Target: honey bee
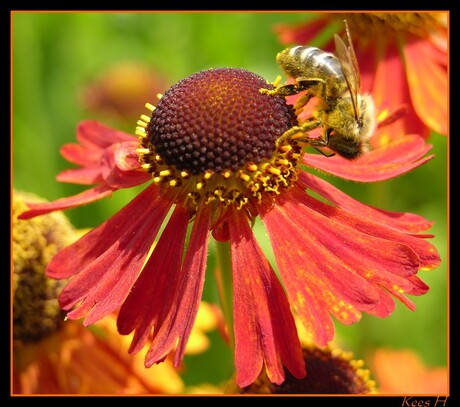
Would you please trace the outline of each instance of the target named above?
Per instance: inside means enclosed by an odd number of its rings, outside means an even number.
[[[348,45],[335,33],[334,39],[336,48],[336,55],[319,49],[315,47],[303,46],[297,46],[286,49],[277,54],[277,62],[288,77],[293,77],[296,83],[277,86],[271,90],[264,89],[260,92],[275,95],[289,96],[307,90],[306,94],[300,97],[295,106],[296,110],[303,108],[314,95],[320,99],[320,107],[311,118],[287,131],[281,138],[296,138],[316,148],[327,147],[338,154],[349,159],[357,158],[368,150],[368,141],[375,129],[375,112],[373,98],[368,94],[360,94],[360,74],[347,22],[344,20]],[[300,135],[321,126],[323,133],[321,137],[316,138]]]

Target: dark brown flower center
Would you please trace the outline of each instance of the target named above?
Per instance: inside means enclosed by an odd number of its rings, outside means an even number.
[[[151,173],[155,183],[159,184],[165,193],[171,193],[174,200],[185,204],[192,216],[200,205],[213,205],[216,214],[229,205],[234,205],[239,209],[248,204],[261,201],[267,195],[278,195],[281,190],[289,188],[297,177],[297,163],[301,156],[301,148],[296,142],[282,137],[285,132],[298,124],[294,109],[286,103],[285,97],[263,93],[260,89],[274,89],[263,78],[251,72],[237,68],[218,68],[199,72],[177,83],[162,96],[156,107],[150,104],[145,105],[152,113],[151,117],[141,115],[136,132],[140,139],[138,153],[142,168]]]
[[[351,354],[342,351],[338,349],[320,348],[310,345],[303,347],[303,354],[307,370],[307,375],[301,379],[294,378],[285,368],[285,379],[283,383],[279,385],[270,382],[264,370],[261,374],[258,379],[250,386],[243,388],[239,388],[232,379],[227,385],[225,393],[262,394],[368,394],[375,391],[375,382],[371,379],[369,370],[363,368],[363,360],[353,360]]]
[[[283,99],[266,97],[259,92],[260,88],[267,87],[266,81],[258,75],[241,69],[219,68],[199,72],[179,82],[167,91],[159,102],[147,129],[148,138],[156,151],[168,165],[173,165],[179,170],[188,171],[195,176],[209,170],[220,172],[227,170],[235,171],[250,162],[259,163],[262,159],[270,157],[274,152],[276,139],[285,131],[296,123],[294,112]]]

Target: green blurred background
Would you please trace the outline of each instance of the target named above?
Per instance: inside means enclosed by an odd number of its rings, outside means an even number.
[[[195,72],[212,67],[241,67],[259,74],[271,82],[280,72],[274,57],[283,47],[277,40],[273,27],[276,23],[304,21],[311,16],[302,13],[52,13],[15,12],[12,17],[13,45],[13,188],[35,193],[49,200],[81,192],[84,187],[58,183],[55,178],[59,171],[73,167],[60,156],[59,149],[64,143],[75,142],[75,128],[82,119],[97,119],[112,127],[134,134],[136,117],[123,117],[113,112],[102,111],[88,101],[88,91],[100,93],[101,79],[114,67],[129,63],[139,64],[153,74],[145,77],[145,87],[160,88],[151,92],[149,99],[139,102],[138,115],[145,113],[144,102],[155,103],[157,92],[164,92],[171,85]],[[344,182],[328,176],[329,181],[361,201],[390,210],[417,213],[435,222],[431,232],[436,235],[433,241],[443,260],[440,267],[432,271],[420,271],[420,277],[432,288],[426,296],[410,298],[418,306],[415,313],[398,303],[396,310],[389,318],[381,319],[364,315],[360,322],[351,326],[336,325],[338,344],[365,360],[373,349],[383,346],[396,349],[411,348],[419,353],[425,363],[430,366],[446,365],[448,358],[448,329],[447,178],[447,138],[433,133],[429,139],[437,158],[408,174],[386,182],[369,185]],[[233,373],[232,355],[217,333],[210,334],[212,345],[209,351],[200,355],[186,357],[185,384],[218,383]],[[78,228],[96,227],[121,208],[145,186],[119,191],[112,198],[65,212]],[[212,273],[207,274],[204,298],[210,301],[217,301]],[[119,88],[130,87],[129,71]],[[268,241],[260,234],[264,250],[269,250]],[[259,234],[261,227],[257,222],[255,230]],[[215,260],[211,254],[210,265]]]

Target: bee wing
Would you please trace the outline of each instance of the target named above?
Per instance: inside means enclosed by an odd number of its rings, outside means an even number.
[[[357,61],[351,41],[350,33],[346,24],[346,29],[349,45],[348,47],[341,38],[336,33],[334,37],[336,49],[336,54],[340,62],[343,73],[349,89],[356,118],[359,118],[358,106],[358,102],[357,100],[360,89],[360,75]]]

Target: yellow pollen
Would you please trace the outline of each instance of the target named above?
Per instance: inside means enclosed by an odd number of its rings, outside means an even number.
[[[146,163],[145,163],[141,165],[141,169],[142,168],[146,170],[148,170],[150,168],[150,164]]]
[[[224,174],[222,174],[225,179],[226,179],[230,178],[231,174],[231,173],[232,172],[227,170],[222,173]]]
[[[169,183],[170,186],[173,187],[177,185],[177,181],[175,180],[171,180]]]
[[[277,176],[281,175],[281,171],[277,168],[271,167],[269,168],[269,172],[273,174],[273,175],[277,175]]]
[[[142,154],[146,154],[150,152],[150,150],[146,148],[137,148],[136,151],[137,153]]]
[[[289,161],[286,159],[278,159],[277,162],[278,164],[283,165],[289,165]]]
[[[149,125],[148,124],[141,120],[138,120],[137,122],[138,126],[145,128]]]
[[[154,177],[153,180],[153,182],[158,184],[159,183],[162,181],[160,177]]]
[[[248,164],[247,167],[246,167],[249,172],[253,172],[257,171],[258,168],[256,164]]]
[[[381,122],[382,121],[387,117],[388,117],[389,111],[386,109],[383,110],[378,114],[377,118],[377,122]]]
[[[211,178],[213,174],[212,172],[208,171],[206,173],[205,171],[204,178],[206,180],[212,179]]]
[[[287,145],[280,146],[280,149],[284,152],[288,152],[292,150],[292,146],[287,144]]]
[[[141,115],[140,119],[145,122],[148,123],[150,123],[150,117],[146,115],[142,114],[144,115]]]
[[[159,93],[155,96],[160,100],[163,96],[163,94]]]
[[[146,102],[145,107],[152,112],[157,108],[153,105],[149,103],[147,103]]]
[[[161,172],[160,170],[159,176],[162,177],[166,177],[170,175],[171,175],[171,171],[169,170],[162,170]]]
[[[243,172],[240,172],[238,175],[241,180],[242,178],[242,180],[247,182],[248,181],[251,179],[249,175]]]
[[[196,185],[196,189],[199,190],[200,190],[204,187],[204,183],[202,182],[198,182]]]
[[[185,171],[181,171],[180,176],[183,178],[189,178],[189,173]]]

